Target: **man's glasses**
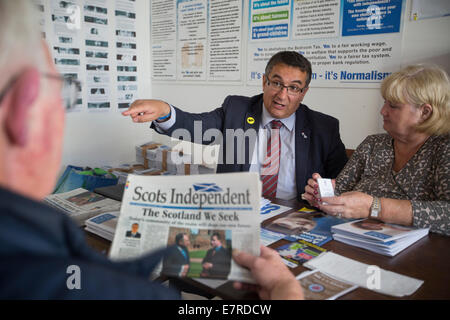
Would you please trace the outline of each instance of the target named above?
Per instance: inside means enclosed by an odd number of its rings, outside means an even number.
[[[77,104],[79,96],[79,92],[81,91],[81,82],[71,77],[52,74],[43,74],[43,76],[49,79],[58,80],[62,82],[62,86],[61,93],[65,108],[67,110],[74,108]]]
[[[274,90],[279,91],[283,90],[285,88],[287,89],[287,93],[292,96],[296,96],[304,92],[304,91],[306,87],[302,88],[298,86],[294,85],[285,86],[282,82],[278,81],[275,80],[275,81],[270,80],[269,77],[266,76],[267,80],[267,83],[270,88]]]
[[[65,108],[67,110],[74,108],[77,104],[79,93],[81,90],[81,82],[78,81],[70,77],[65,77],[60,75],[50,74],[45,73],[41,75],[44,77],[50,79],[61,81],[62,83],[61,93]],[[0,93],[0,104],[6,95],[9,89],[12,87],[19,77],[17,76],[11,79],[5,87]]]

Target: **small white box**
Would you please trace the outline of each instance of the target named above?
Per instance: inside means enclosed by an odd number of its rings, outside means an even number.
[[[335,197],[333,185],[332,184],[331,179],[329,179],[319,178],[317,181],[319,186],[319,190],[320,198],[327,197]]]

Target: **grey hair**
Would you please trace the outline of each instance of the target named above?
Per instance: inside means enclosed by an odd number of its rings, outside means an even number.
[[[11,69],[22,64],[29,64],[38,66],[43,60],[43,54],[40,48],[41,44],[41,37],[39,25],[37,18],[38,14],[36,8],[31,0],[0,0],[0,70]]]

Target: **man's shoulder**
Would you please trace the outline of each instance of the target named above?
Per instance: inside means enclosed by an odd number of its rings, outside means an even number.
[[[5,218],[9,221],[17,220],[18,223],[30,223],[36,225],[49,225],[60,224],[71,219],[61,212],[43,202],[39,202],[6,189],[0,189],[0,200],[2,213],[1,218]],[[11,219],[13,217],[16,219]]]
[[[78,228],[67,215],[44,204],[11,192],[1,188],[0,193],[1,212],[0,219],[0,242],[4,240],[3,237],[8,237],[8,243],[13,244],[10,246],[4,246],[1,251],[2,253],[11,252],[20,253],[18,252],[28,253],[32,252],[37,255],[44,253],[60,253],[66,250],[68,245],[68,240],[73,246],[78,245],[84,241],[83,235]],[[8,197],[8,201],[3,201],[4,197]],[[16,231],[11,234],[11,230]]]
[[[330,115],[314,110],[303,104],[302,104],[298,110],[298,115],[300,112],[300,116],[304,115],[311,126],[327,127],[331,126],[336,125],[339,123],[338,119]]]
[[[242,106],[246,106],[250,107],[262,101],[262,94],[258,94],[260,95],[251,96],[231,95],[230,95],[226,97],[223,105],[225,108],[237,109],[242,110]]]

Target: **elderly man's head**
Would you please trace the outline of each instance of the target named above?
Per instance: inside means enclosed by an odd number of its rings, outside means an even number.
[[[41,39],[35,9],[30,0],[0,0],[0,75],[0,122],[1,126],[0,135],[0,185],[7,188],[33,198],[40,199],[52,191],[60,166],[64,121],[64,109],[62,105],[61,90],[62,83],[54,66],[48,48]]]

